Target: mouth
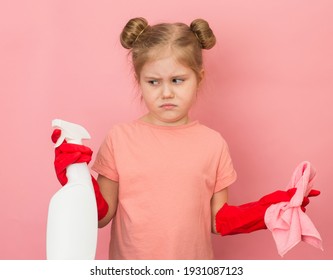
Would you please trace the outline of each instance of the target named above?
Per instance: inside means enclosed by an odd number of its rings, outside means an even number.
[[[165,103],[167,104],[163,104],[158,107],[162,108],[166,110],[170,110],[175,108],[176,106],[177,108],[177,105],[169,103]]]

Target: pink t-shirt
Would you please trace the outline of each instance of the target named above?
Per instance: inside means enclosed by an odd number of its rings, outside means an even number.
[[[219,133],[195,121],[185,125],[177,126],[157,126],[137,120],[128,124],[115,125],[108,134],[101,146],[92,169],[98,173],[112,180],[119,182],[119,192],[117,213],[112,222],[110,248],[109,259],[213,259],[213,253],[211,239],[211,216],[210,201],[213,194],[227,187],[236,180],[236,176],[226,143]]]

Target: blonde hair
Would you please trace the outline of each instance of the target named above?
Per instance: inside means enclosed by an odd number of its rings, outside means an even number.
[[[159,54],[162,48],[171,48],[179,61],[190,68],[195,72],[198,79],[203,68],[202,49],[210,49],[215,45],[216,39],[207,21],[200,19],[193,20],[190,26],[183,23],[162,23],[150,26],[145,18],[138,18],[130,19],[125,26],[120,36],[120,41],[123,47],[130,50],[132,57],[132,61],[135,74],[137,80],[139,79],[140,73],[145,63],[153,59]]]

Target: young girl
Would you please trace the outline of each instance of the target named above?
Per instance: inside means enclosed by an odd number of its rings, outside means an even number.
[[[127,23],[120,36],[121,44],[131,51],[135,76],[148,112],[142,117],[127,124],[116,125],[110,130],[100,148],[92,168],[99,174],[97,181],[93,179],[99,215],[99,227],[104,227],[112,220],[109,259],[213,259],[211,232],[223,235],[241,233],[266,228],[263,219],[265,211],[270,204],[290,200],[296,190],[279,191],[266,196],[257,202],[237,207],[230,206],[226,203],[228,187],[236,180],[236,175],[226,142],[219,133],[189,118],[189,112],[197,97],[197,92],[205,73],[203,68],[202,49],[211,49],[215,44],[215,37],[207,22],[201,19],[194,20],[189,26],[182,23],[149,25],[144,18],[134,18]],[[90,161],[91,151],[86,147],[63,143],[57,152],[55,164],[58,176],[65,178],[65,167],[74,161]],[[72,156],[79,151],[81,156]]]

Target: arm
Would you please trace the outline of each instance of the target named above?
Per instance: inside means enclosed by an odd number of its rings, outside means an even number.
[[[225,188],[220,191],[216,193],[213,194],[211,201],[211,221],[212,233],[219,234],[216,230],[216,222],[215,218],[217,213],[227,201],[228,197],[228,188]]]
[[[112,219],[115,215],[117,209],[118,201],[118,191],[119,183],[109,179],[104,176],[100,175],[99,175],[97,179],[98,184],[102,195],[106,201],[109,207],[106,216],[101,219],[98,223],[98,227],[101,228],[107,225]]]
[[[252,202],[237,206],[230,205],[225,201],[221,208],[216,213],[216,209],[214,205],[214,212],[216,214],[215,221],[215,233],[218,232],[223,236],[244,233],[249,233],[258,230],[267,228],[264,219],[266,210],[273,204],[290,201],[296,191],[296,188],[292,188],[286,191],[279,190],[264,196],[257,201]],[[304,197],[301,207],[304,212],[305,210],[305,206],[310,202],[308,197],[320,195],[320,192],[316,190],[311,190],[307,197]],[[213,195],[214,200],[221,201],[217,199],[221,194],[218,192],[216,200]],[[213,204],[218,208],[218,201]]]

